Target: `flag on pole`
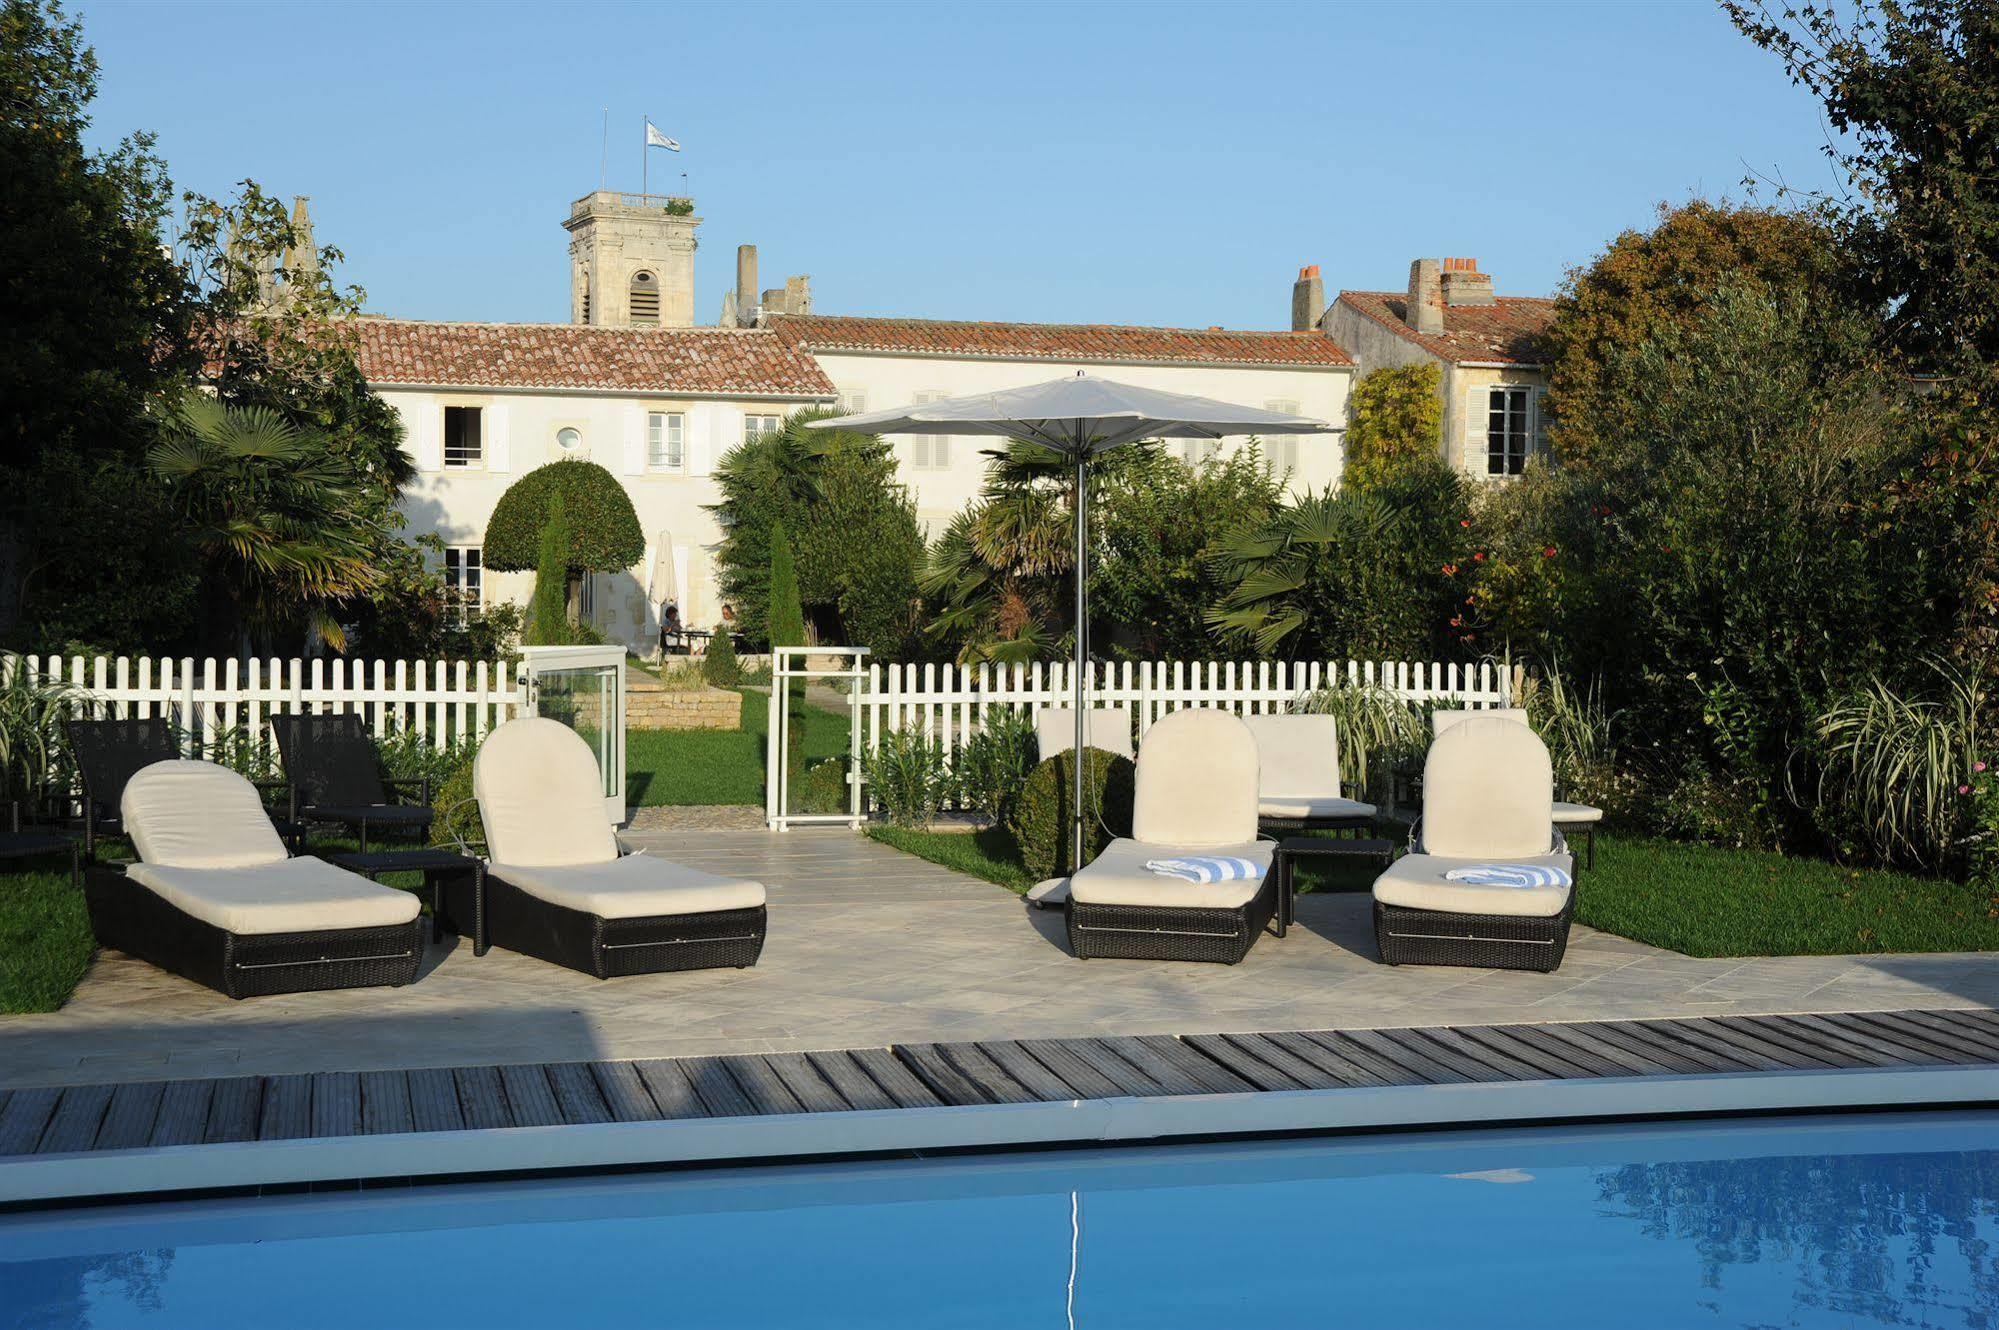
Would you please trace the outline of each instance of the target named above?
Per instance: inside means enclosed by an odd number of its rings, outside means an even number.
[[[648,120],[645,122],[646,138],[646,144],[647,148],[658,147],[677,152],[681,151],[681,146],[677,141],[667,136]]]

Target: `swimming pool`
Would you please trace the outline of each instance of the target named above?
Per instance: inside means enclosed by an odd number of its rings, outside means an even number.
[[[404,1187],[24,1212],[0,1216],[0,1324],[45,1328],[257,1325],[290,1327],[731,1326],[977,1327],[1470,1326],[1988,1326],[1999,1322],[1999,1115],[1956,1112],[1398,1135],[1024,1153]]]

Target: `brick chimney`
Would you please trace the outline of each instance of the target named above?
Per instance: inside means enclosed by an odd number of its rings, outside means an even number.
[[[1451,307],[1474,306],[1491,306],[1496,303],[1491,275],[1478,271],[1476,258],[1451,258],[1442,260],[1441,284],[1444,304]]]
[[[1438,260],[1432,259],[1417,259],[1411,263],[1405,318],[1405,322],[1419,334],[1440,334],[1444,328],[1443,311],[1444,305]]]
[[[1324,287],[1319,265],[1313,264],[1301,268],[1292,293],[1291,328],[1295,333],[1315,330],[1326,307]]]

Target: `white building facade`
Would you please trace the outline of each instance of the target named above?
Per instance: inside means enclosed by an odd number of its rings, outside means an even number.
[[[714,467],[729,450],[803,408],[873,409],[1056,378],[1083,369],[1110,378],[1324,419],[1336,429],[1277,441],[1265,458],[1300,490],[1333,484],[1341,470],[1340,434],[1353,367],[1336,343],[1321,334],[773,316],[755,328],[462,324],[362,319],[360,363],[371,387],[400,412],[417,474],[406,493],[407,531],[444,541],[446,579],[468,608],[528,599],[534,575],[483,568],[484,530],[503,492],[524,473],[567,456],[602,464],[626,486],[648,540],[644,561],[627,572],[590,578],[583,608],[608,639],[645,653],[655,647],[662,607],[672,604],[687,627],[712,627],[723,617],[713,556],[722,532],[710,507],[721,499]],[[940,437],[892,439],[899,471],[932,538],[980,490],[989,440]],[[1175,447],[1192,460],[1246,446],[1237,440]]]

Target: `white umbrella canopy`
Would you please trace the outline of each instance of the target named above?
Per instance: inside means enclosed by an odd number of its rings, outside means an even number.
[[[1125,384],[1081,373],[1036,385],[954,397],[923,404],[815,421],[809,427],[875,434],[898,433],[984,435],[1030,440],[1070,456],[1085,456],[1144,438],[1215,438],[1250,435],[1319,433],[1331,428],[1326,422],[1194,396]]]
[[[1323,433],[1332,428],[1327,422],[1103,379],[1079,371],[1073,376],[1029,386],[961,396],[916,405],[811,422],[809,428],[876,434],[910,433],[991,436],[1032,441],[1075,460],[1076,520],[1075,746],[1078,777],[1074,782],[1071,870],[1081,867],[1085,828],[1081,766],[1087,716],[1088,629],[1085,567],[1087,558],[1087,462],[1092,455],[1145,438],[1216,438],[1252,435]]]

